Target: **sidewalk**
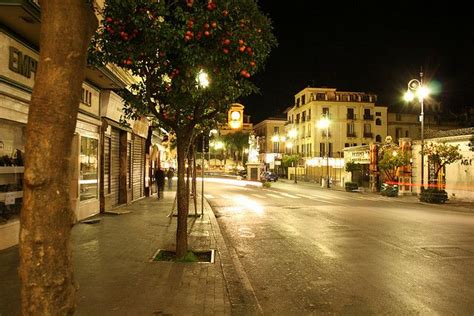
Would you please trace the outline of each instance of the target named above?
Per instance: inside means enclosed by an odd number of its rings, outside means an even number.
[[[204,218],[190,217],[188,222],[189,234],[189,248],[195,250],[216,249],[214,263],[179,263],[150,261],[158,249],[175,250],[176,217],[167,217],[173,204],[175,192],[164,191],[164,199],[158,200],[154,195],[118,209],[123,212],[131,211],[122,215],[113,215],[103,214],[93,217],[101,220],[90,224],[82,223],[75,225],[72,231],[72,237],[75,277],[78,286],[76,315],[228,315],[235,313],[259,311],[253,291],[249,288],[245,273],[239,269],[238,263],[234,262],[232,254],[227,248],[215,217],[207,202],[205,202]],[[19,315],[19,282],[16,270],[18,263],[18,246],[0,252],[0,316]],[[190,214],[194,214],[194,206],[190,204]],[[198,199],[198,214],[200,210],[200,199]]]

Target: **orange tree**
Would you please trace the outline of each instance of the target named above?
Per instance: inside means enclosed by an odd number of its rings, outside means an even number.
[[[187,199],[184,180],[185,158],[194,135],[205,128],[209,122],[228,110],[229,105],[241,96],[254,92],[256,88],[248,79],[262,67],[276,41],[272,33],[271,20],[261,12],[255,0],[138,0],[134,1],[118,0],[107,0],[103,12],[104,19],[99,30],[93,39],[91,47],[90,61],[94,64],[114,63],[130,71],[142,80],[121,92],[124,101],[124,113],[127,118],[137,118],[143,115],[153,115],[162,126],[172,129],[176,133],[177,145],[178,175],[178,222],[176,242],[176,254],[179,259],[187,253]]]

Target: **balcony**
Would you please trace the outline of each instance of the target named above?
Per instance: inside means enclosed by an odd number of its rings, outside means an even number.
[[[373,138],[373,133],[369,132],[364,132],[364,135],[363,133],[364,138]]]
[[[356,120],[356,115],[353,113],[347,113],[347,119],[350,120]]]
[[[346,136],[349,137],[356,137],[356,133],[354,132],[350,133],[349,131]]]
[[[374,118],[374,116],[370,114],[364,114],[363,117],[364,120],[373,120]]]

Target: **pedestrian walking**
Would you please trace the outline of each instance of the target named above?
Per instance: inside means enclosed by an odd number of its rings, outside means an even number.
[[[164,187],[165,175],[164,171],[161,168],[157,168],[155,171],[155,179],[157,187],[157,197],[159,200],[162,196],[163,198],[163,191]]]
[[[172,189],[172,183],[174,175],[174,171],[173,168],[169,168],[166,175],[167,177],[168,185],[168,189]]]

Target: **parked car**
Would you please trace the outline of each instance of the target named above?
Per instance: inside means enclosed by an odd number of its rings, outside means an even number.
[[[246,179],[247,177],[247,170],[245,169],[238,171],[238,176],[242,179]]]
[[[261,174],[261,179],[267,181],[272,181],[276,182],[278,179],[277,173],[276,175],[275,173],[268,171],[266,171]]]

